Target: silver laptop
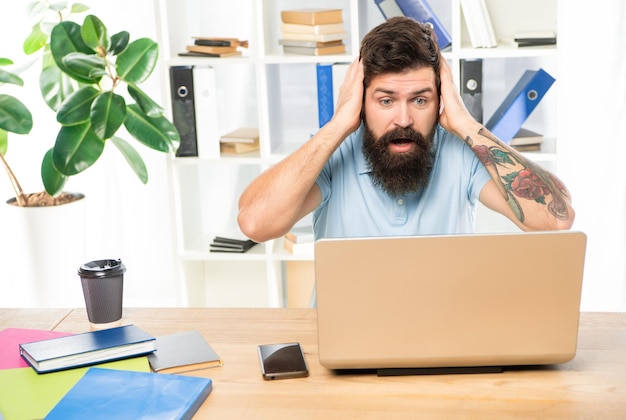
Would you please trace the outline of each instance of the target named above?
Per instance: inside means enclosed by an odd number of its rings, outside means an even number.
[[[579,313],[586,243],[585,233],[570,231],[525,233],[343,239],[323,239],[315,242],[315,270],[320,364],[331,369],[384,369],[401,369],[483,367],[556,364],[571,360],[576,354]]]

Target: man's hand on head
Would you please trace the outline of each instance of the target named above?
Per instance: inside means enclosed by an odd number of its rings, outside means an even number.
[[[364,74],[363,69],[363,65],[358,57],[350,65],[348,69],[344,80],[340,87],[338,96],[336,109],[331,122],[334,125],[339,129],[345,131],[345,136],[357,130],[361,122],[361,112],[364,92],[363,83]]]
[[[440,117],[439,122],[443,128],[463,139],[468,135],[472,135],[478,132],[482,125],[474,119],[465,106],[454,82],[450,67],[446,59],[442,56],[440,59],[441,100],[440,109]]]

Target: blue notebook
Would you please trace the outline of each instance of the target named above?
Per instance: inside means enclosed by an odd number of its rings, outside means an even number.
[[[212,390],[212,380],[207,378],[168,374],[116,370],[91,367],[85,374],[67,393],[46,416],[45,420],[58,420],[86,419],[93,420],[104,419],[108,420],[137,419],[191,419]]]
[[[20,355],[39,373],[44,373],[116,360],[148,354],[155,350],[155,338],[146,332],[133,325],[125,326],[62,337],[20,344]]]

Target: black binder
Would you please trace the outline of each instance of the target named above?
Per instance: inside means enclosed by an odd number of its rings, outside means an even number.
[[[482,71],[483,59],[463,59],[460,62],[461,97],[466,107],[471,114],[479,123],[483,122],[482,86]]]

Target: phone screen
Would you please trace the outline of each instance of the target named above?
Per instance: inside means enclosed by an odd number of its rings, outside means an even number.
[[[284,344],[269,344],[259,345],[258,349],[263,377],[268,380],[302,377],[308,376],[308,368],[302,351],[299,343],[286,343]]]

